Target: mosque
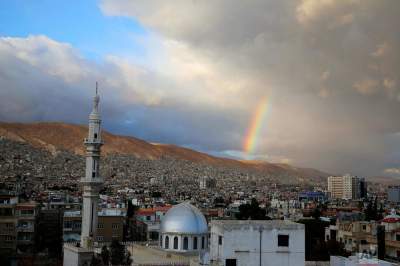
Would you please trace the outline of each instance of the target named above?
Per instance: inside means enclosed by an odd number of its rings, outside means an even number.
[[[211,221],[210,229],[204,216],[199,209],[187,202],[183,202],[169,209],[161,221],[159,243],[158,247],[153,247],[134,244],[127,247],[133,257],[134,265],[191,265],[195,266],[202,265],[219,266],[260,265],[273,266],[279,261],[279,265],[304,266],[304,225],[286,221],[249,221],[221,220]],[[80,243],[72,245],[67,243],[64,244],[64,266],[77,266],[90,265],[94,254],[99,253],[101,249],[96,241],[98,222],[98,211],[99,192],[104,182],[99,172],[101,149],[103,142],[101,138],[101,119],[98,106],[100,98],[97,92],[97,84],[94,100],[93,109],[89,116],[88,137],[83,141],[86,148],[86,168],[85,175],[81,180],[83,187],[83,202],[81,239]]]
[[[199,251],[206,250],[208,241],[208,227],[207,222],[203,214],[195,207],[188,202],[184,202],[173,207],[169,210],[163,218],[161,225],[160,243],[160,247],[166,251],[185,252],[190,252],[194,253]]]

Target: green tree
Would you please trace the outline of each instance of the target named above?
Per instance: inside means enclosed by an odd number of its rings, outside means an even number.
[[[236,214],[236,218],[240,220],[249,220],[247,219],[254,220],[270,220],[270,219],[266,214],[266,210],[259,207],[259,205],[258,201],[254,198],[253,197],[250,204],[243,204],[239,206],[239,213]]]
[[[90,265],[91,266],[101,266],[103,265],[101,259],[94,255],[93,254],[92,259]]]
[[[118,240],[113,240],[110,246],[111,254],[111,264],[114,265],[130,265],[132,261],[130,257],[130,253],[127,251],[126,247],[117,241]]]
[[[105,265],[109,265],[110,257],[110,253],[106,245],[105,244],[102,248],[100,256],[101,256],[103,264]]]

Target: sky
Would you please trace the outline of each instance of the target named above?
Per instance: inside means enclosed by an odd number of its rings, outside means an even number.
[[[134,136],[152,142],[176,144],[219,156],[293,164],[297,166],[317,168],[332,174],[349,173],[360,176],[385,176],[400,177],[400,27],[400,0],[281,0],[257,0],[251,1],[229,0],[202,1],[198,0],[55,0],[28,1],[16,0],[12,1],[0,1],[0,121],[14,122],[57,121],[79,124],[86,124],[96,81],[99,81],[104,128],[112,133]]]

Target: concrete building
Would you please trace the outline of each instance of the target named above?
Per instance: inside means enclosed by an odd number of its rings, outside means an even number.
[[[378,266],[393,266],[398,264],[392,263],[387,261],[379,260],[376,258],[370,257],[365,254],[360,253],[362,254],[356,254],[358,255],[347,257],[349,258],[338,256],[331,256],[330,259],[330,266],[365,266],[369,265]]]
[[[32,254],[34,250],[36,233],[37,233],[37,220],[39,213],[39,208],[37,202],[19,202],[18,196],[10,195],[0,195],[0,254],[7,255],[14,255],[18,253]]]
[[[337,241],[343,244],[345,249],[350,252],[354,253],[359,252],[363,253],[372,252],[376,252],[377,248],[376,229],[377,223],[373,221],[338,221],[335,225],[331,225],[325,229],[325,240],[335,239]]]
[[[300,201],[304,201],[309,202],[307,201],[319,202],[323,202],[327,200],[326,193],[317,191],[307,191],[305,192],[300,192],[298,196],[298,200]]]
[[[389,186],[387,194],[388,201],[394,203],[400,203],[400,186]]]
[[[34,252],[35,244],[35,238],[37,223],[37,219],[39,215],[39,205],[35,202],[26,202],[22,203],[17,203],[15,210],[15,214],[17,221],[16,234],[17,232],[17,251],[20,251],[24,253],[28,253],[32,254]]]
[[[95,241],[98,242],[110,242],[113,240],[123,241],[123,232],[125,221],[126,213],[126,209],[103,209],[98,212],[98,220],[97,233]],[[82,223],[82,216],[80,211],[67,211],[64,213],[63,236],[64,242],[77,242],[81,239]]]
[[[167,212],[161,223],[160,247],[166,250],[177,252],[185,252],[198,253],[207,249],[208,237],[208,228],[206,219],[199,209],[188,203],[184,202],[173,207]]]
[[[264,266],[281,265],[305,265],[305,232],[304,225],[288,221],[278,220],[263,221],[249,220],[244,221],[234,220],[216,220],[211,222],[210,257],[210,265],[227,266],[256,266],[260,265]]]
[[[134,225],[132,229],[137,233],[141,232],[145,232],[145,240],[158,240],[160,236],[158,235],[160,234],[161,222],[163,218],[167,212],[172,206],[168,205],[166,206],[159,206],[151,208],[142,208],[136,211],[134,216],[132,225]],[[143,228],[139,228],[140,224]]]
[[[216,180],[213,178],[208,177],[204,176],[199,178],[199,185],[200,189],[205,190],[203,189],[214,188],[216,187]]]
[[[343,176],[332,176],[328,177],[328,190],[330,193],[331,198],[342,199],[355,199],[359,198],[359,178],[355,176],[352,176],[348,174],[347,174]]]
[[[16,231],[17,220],[15,216],[15,207],[18,201],[18,198],[12,195],[0,195],[0,255],[9,256],[15,254],[17,242],[16,241],[17,236]]]

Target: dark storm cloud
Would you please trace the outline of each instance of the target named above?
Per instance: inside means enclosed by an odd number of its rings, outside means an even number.
[[[400,159],[398,154],[389,151],[399,148],[396,132],[400,132],[400,124],[397,117],[400,111],[399,97],[400,35],[398,31],[400,2],[395,0],[373,1],[348,0],[344,1],[322,0],[282,1],[175,1],[173,6],[170,1],[142,1],[104,0],[101,5],[103,12],[108,15],[133,17],[165,38],[186,44],[193,54],[200,54],[218,63],[217,74],[226,79],[245,80],[237,95],[248,105],[243,109],[249,114],[260,96],[267,95],[270,100],[271,109],[267,119],[265,132],[259,144],[258,154],[283,155],[296,164],[318,167],[335,173],[346,172],[371,175],[382,174],[387,167],[395,167],[392,162]]]
[[[103,99],[102,104],[106,127],[115,133],[132,134],[151,141],[173,143],[197,148],[217,154],[240,154],[247,129],[260,98],[267,97],[269,108],[253,157],[289,161],[296,165],[314,167],[334,173],[349,172],[362,175],[395,174],[400,167],[400,124],[398,117],[400,110],[400,78],[398,73],[400,65],[399,0],[372,1],[368,0],[238,1],[153,1],[104,0],[100,5],[104,14],[114,16],[130,16],[152,30],[157,47],[149,50],[148,66],[144,67],[111,55],[104,58],[104,63],[98,64],[84,59],[71,46],[38,36],[20,39],[0,39],[0,77],[1,95],[0,120],[62,120],[83,123],[89,110],[88,101],[92,92],[94,80],[100,80]]]

